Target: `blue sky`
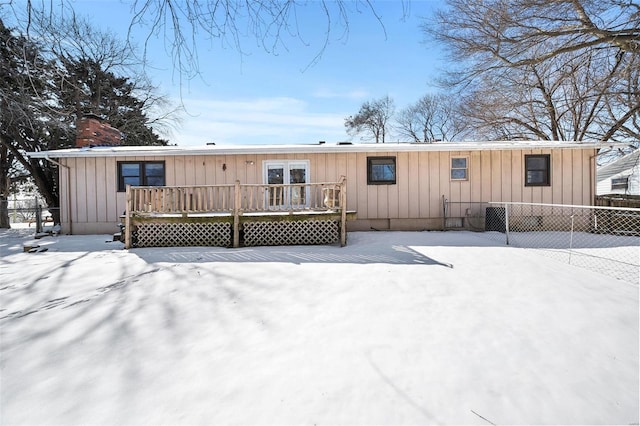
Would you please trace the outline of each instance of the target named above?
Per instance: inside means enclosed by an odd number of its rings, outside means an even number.
[[[154,68],[148,69],[153,81],[177,103],[182,103],[186,109],[181,125],[169,136],[171,142],[180,145],[200,145],[210,142],[221,144],[265,144],[333,142],[348,140],[361,141],[358,137],[351,139],[344,129],[344,118],[357,112],[363,102],[388,95],[394,99],[397,110],[405,107],[425,94],[438,91],[432,83],[444,65],[443,54],[432,44],[425,44],[420,24],[441,2],[434,0],[412,1],[404,12],[402,1],[375,1],[375,7],[383,22],[383,29],[372,13],[360,7],[360,12],[350,13],[349,32],[346,38],[338,27],[330,35],[329,43],[318,62],[313,63],[324,42],[325,19],[312,1],[310,11],[298,19],[305,43],[296,38],[283,37],[284,47],[275,54],[267,52],[252,37],[241,40],[244,54],[203,37],[197,41],[201,77],[186,81],[175,74],[170,57],[161,39],[152,37],[147,54]],[[131,18],[130,3],[117,0],[76,0],[71,3],[77,13],[85,15],[103,28],[124,35]],[[132,37],[141,45],[148,28],[137,28]]]

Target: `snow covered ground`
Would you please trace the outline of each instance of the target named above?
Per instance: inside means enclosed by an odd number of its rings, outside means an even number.
[[[622,235],[600,234],[588,232],[551,232],[538,231],[534,232],[510,232],[509,237],[510,245],[518,247],[538,250],[539,254],[550,257],[558,261],[578,266],[636,284],[640,283],[640,237],[633,235]],[[496,232],[483,233],[485,237],[504,244],[506,240],[504,233]]]
[[[558,262],[529,250],[507,247],[481,235],[468,232],[388,232],[349,233],[348,247],[324,246],[293,247],[136,249],[127,251],[107,236],[59,236],[37,240],[48,252],[23,253],[23,245],[32,239],[24,230],[0,231],[0,424],[482,424],[637,424],[639,420],[639,308],[638,285]]]

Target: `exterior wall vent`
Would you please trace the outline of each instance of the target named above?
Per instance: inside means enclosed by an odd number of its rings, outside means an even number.
[[[446,218],[445,222],[445,226],[447,229],[456,228],[462,228],[463,226],[463,218],[457,217],[453,217],[449,218]]]

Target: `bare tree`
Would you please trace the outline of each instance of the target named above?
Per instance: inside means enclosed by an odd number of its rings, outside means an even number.
[[[480,135],[507,138],[581,140],[637,140],[640,105],[637,94],[640,47],[640,5],[634,2],[614,0],[559,0],[551,2],[539,0],[447,0],[448,9],[438,13],[434,22],[425,24],[424,28],[427,33],[446,45],[460,66],[447,73],[445,84],[458,90],[465,101],[464,111]]]
[[[589,50],[613,48],[614,52],[621,51],[637,54],[640,50],[640,4],[633,1],[607,0],[558,0],[554,1],[536,0],[447,0],[447,8],[438,12],[434,22],[427,23],[422,27],[438,41],[443,42],[452,48],[455,57],[471,59],[474,65],[462,73],[467,77],[476,75],[480,72],[504,66],[514,67],[541,63],[561,54],[572,52],[579,53]]]
[[[455,140],[464,133],[465,128],[464,121],[460,119],[459,107],[455,101],[449,96],[441,94],[433,95],[428,94],[422,97],[414,104],[400,111],[396,118],[397,130],[401,135],[410,138],[413,142],[422,143],[429,143],[440,140],[447,141]]]
[[[105,50],[101,56],[97,45],[93,55],[84,56],[88,50],[73,50],[74,42],[65,43],[68,34],[66,25],[76,26],[77,22],[62,22],[57,26],[38,27],[38,20],[33,22],[32,37],[28,37],[18,31],[6,28],[0,18],[0,135],[1,155],[11,166],[2,168],[0,200],[7,197],[7,188],[26,175],[33,181],[49,207],[59,207],[57,173],[56,166],[44,160],[28,158],[26,152],[65,148],[74,144],[76,119],[88,112],[104,116],[115,126],[128,133],[130,144],[167,144],[149,127],[151,121],[146,114],[145,102],[160,100],[149,86],[137,86],[134,80],[103,70],[106,66],[116,70],[115,63],[121,66],[124,62],[117,59],[117,50],[112,50],[110,43],[104,43]],[[90,44],[92,34],[97,36],[98,30],[91,34],[82,32],[84,41]],[[135,96],[135,91],[147,93],[145,98]],[[57,209],[54,213],[54,221],[59,222]],[[142,77],[137,81],[148,81]]]
[[[609,63],[583,54],[580,58],[565,58],[561,56],[543,63],[514,68],[502,73],[487,73],[477,79],[476,84],[465,92],[462,111],[479,137],[490,139],[594,140],[636,140],[640,134],[633,125],[639,114],[640,103],[621,102],[621,98],[630,99],[619,86],[620,67],[635,68],[633,64],[625,63],[621,55]]]
[[[134,97],[140,101],[139,106],[145,117],[144,125],[165,136],[169,135],[179,119],[180,108],[172,106],[165,95],[151,81],[144,69],[144,64],[139,58],[133,46],[110,31],[97,29],[93,23],[74,14],[68,17],[45,14],[41,11],[32,11],[30,16],[31,22],[30,37],[40,40],[40,50],[58,64],[58,86],[64,97],[73,91],[76,97],[90,98],[90,102],[81,109],[78,104],[75,111],[66,112],[74,120],[85,112],[98,113],[102,94],[112,90],[107,83],[109,76],[127,79],[126,95]],[[121,132],[131,133],[127,123],[120,120]],[[114,111],[101,111],[101,115],[113,119]],[[72,74],[82,68],[82,76]],[[115,85],[121,86],[118,90],[122,90],[122,84],[115,81]],[[114,85],[114,80],[109,81]]]
[[[345,125],[347,133],[353,136],[364,133],[366,135],[362,138],[368,139],[372,138],[377,143],[381,142],[384,143],[387,133],[390,119],[394,115],[395,109],[394,102],[388,95],[379,99],[365,102],[361,107],[358,113],[345,119]]]

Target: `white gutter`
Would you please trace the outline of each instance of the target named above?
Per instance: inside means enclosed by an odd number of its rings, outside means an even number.
[[[95,157],[149,156],[147,157],[201,155],[227,155],[242,154],[247,155],[270,154],[289,154],[336,153],[386,153],[409,152],[493,151],[499,150],[546,149],[597,149],[628,146],[624,143],[577,142],[528,141],[504,142],[417,143],[354,144],[349,145],[327,144],[301,145],[243,145],[187,146],[182,147],[172,146],[127,146],[82,148],[35,152],[26,153],[33,158],[46,158],[50,157],[61,158]]]

